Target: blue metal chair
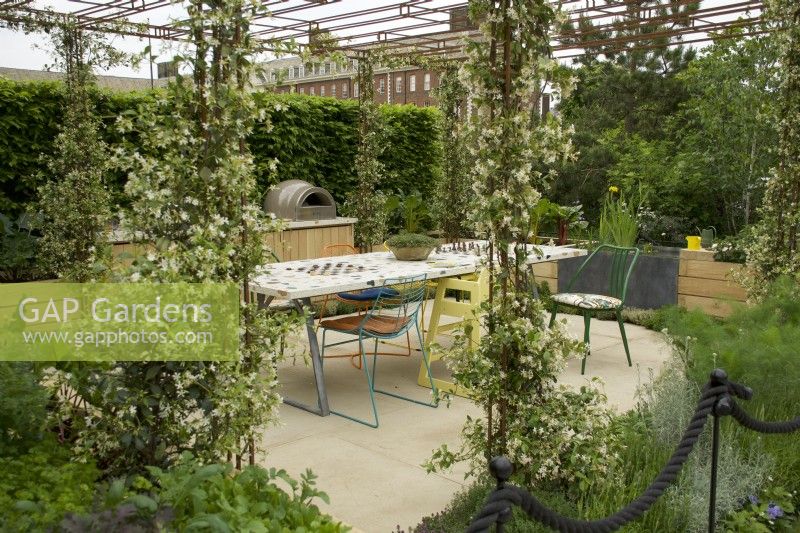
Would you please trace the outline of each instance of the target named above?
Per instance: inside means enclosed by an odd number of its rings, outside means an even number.
[[[553,304],[551,317],[549,325],[552,326],[555,321],[559,305],[580,309],[584,318],[584,342],[588,351],[583,358],[581,366],[581,374],[585,373],[586,357],[590,352],[589,332],[592,315],[602,311],[613,311],[617,319],[627,359],[628,365],[632,365],[622,314],[629,279],[639,256],[640,250],[635,247],[621,247],[609,245],[601,245],[583,262],[568,284],[566,292],[552,295]],[[576,293],[570,292],[574,284],[588,264],[601,252],[611,254],[610,274],[608,286],[604,293]]]
[[[415,403],[436,408],[439,402],[438,391],[434,385],[432,389],[433,402],[425,402],[375,388],[375,376],[379,341],[396,338],[408,333],[411,329],[415,329],[418,337],[423,359],[429,378],[433,384],[428,355],[419,326],[419,314],[426,292],[426,275],[415,276],[385,280],[383,288],[392,289],[381,291],[369,311],[363,315],[359,315],[323,320],[319,325],[323,329],[322,352],[323,362],[325,348],[358,341],[360,355],[367,382],[374,419],[372,422],[332,410],[334,414],[374,428],[378,428],[379,422],[375,398],[376,392]],[[329,344],[325,343],[328,330],[355,336],[358,338]],[[369,339],[374,339],[374,346],[371,371],[368,364],[365,343]]]

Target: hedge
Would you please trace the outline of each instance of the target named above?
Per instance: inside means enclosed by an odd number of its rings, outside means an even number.
[[[357,101],[292,94],[257,93],[257,102],[268,110],[273,126],[270,130],[259,123],[248,142],[255,158],[260,189],[263,194],[273,182],[291,179],[302,179],[328,189],[340,203],[355,181],[353,165],[357,141]],[[37,198],[36,189],[46,180],[51,178],[41,161],[41,154],[49,154],[61,118],[62,84],[55,82],[16,82],[0,77],[0,213],[15,215]],[[381,189],[391,192],[417,190],[427,195],[432,189],[433,179],[440,170],[440,149],[438,127],[438,109],[406,105],[383,105],[381,109],[389,126],[387,148],[383,157],[388,172]],[[153,96],[150,92],[114,92],[97,89],[94,93],[97,111],[105,125],[103,135],[109,144],[118,144],[120,140],[113,127],[116,116]],[[118,203],[126,203],[122,194],[125,176],[108,177]],[[279,159],[277,177],[270,180],[268,166],[273,157]]]

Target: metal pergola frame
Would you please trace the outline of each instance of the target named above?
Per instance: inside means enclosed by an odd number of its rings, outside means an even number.
[[[257,17],[251,25],[251,35],[264,42],[265,49],[270,50],[270,43],[293,40],[301,47],[307,46],[314,33],[325,32],[339,39],[339,49],[354,57],[369,47],[381,46],[387,54],[455,55],[459,53],[464,37],[476,33],[475,28],[450,28],[451,10],[465,9],[468,3],[463,0],[377,0],[366,4],[352,0],[263,0],[262,4],[271,14]],[[556,57],[574,57],[587,53],[586,40],[596,36],[588,53],[601,54],[637,49],[653,48],[653,39],[660,38],[673,45],[709,42],[727,36],[726,30],[738,28],[743,36],[764,33],[762,21],[765,0],[705,0],[689,15],[650,8],[638,8],[643,0],[561,0],[573,29],[556,33],[551,41]],[[170,0],[60,0],[54,11],[75,17],[79,25],[89,30],[106,31],[143,38],[171,41],[189,40],[188,30],[181,25],[180,15],[168,23],[151,24],[148,17],[176,10],[176,3]],[[46,12],[43,0],[1,0],[0,18],[12,12],[34,14]],[[606,32],[658,26],[660,31],[649,33],[632,32],[605,38]],[[693,4],[696,0],[676,0],[672,4],[683,7]],[[580,21],[593,23],[590,29],[580,29]],[[348,2],[355,9],[346,10]],[[331,12],[319,13],[325,7]]]

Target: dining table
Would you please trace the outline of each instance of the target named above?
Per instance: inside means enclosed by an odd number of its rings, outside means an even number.
[[[250,290],[256,294],[260,305],[267,306],[277,300],[283,300],[302,313],[311,306],[311,299],[337,293],[357,291],[381,286],[388,280],[424,275],[429,280],[461,276],[475,273],[487,263],[488,244],[484,241],[471,241],[439,246],[424,261],[403,261],[396,259],[391,251],[385,251],[273,263],[262,266],[257,275],[252,278]],[[284,403],[321,416],[328,416],[330,411],[326,390],[323,366],[313,313],[308,312],[306,316],[306,328],[317,397],[317,405],[313,406],[284,396]],[[526,261],[527,265],[586,255],[586,250],[569,246],[537,245],[526,245]]]

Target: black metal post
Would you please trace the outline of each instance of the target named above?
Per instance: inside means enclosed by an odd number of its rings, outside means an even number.
[[[716,520],[715,515],[717,484],[717,476],[719,449],[720,424],[718,416],[715,409],[713,420],[712,443],[711,470],[710,487],[708,529],[709,533],[714,533]]]
[[[717,478],[719,458],[720,432],[720,417],[731,414],[732,409],[730,395],[726,393],[717,399],[712,410],[713,417],[712,436],[712,445],[711,468],[708,520],[708,529],[709,533],[714,533],[716,520],[716,508]],[[710,376],[711,386],[728,385],[727,373],[721,369],[715,369]]]
[[[508,458],[501,456],[496,456],[490,460],[490,472],[497,481],[496,491],[502,490],[506,482],[511,476],[513,472],[513,466]],[[501,512],[497,520],[496,527],[497,533],[503,533],[505,522],[511,519],[512,511],[508,508]]]

